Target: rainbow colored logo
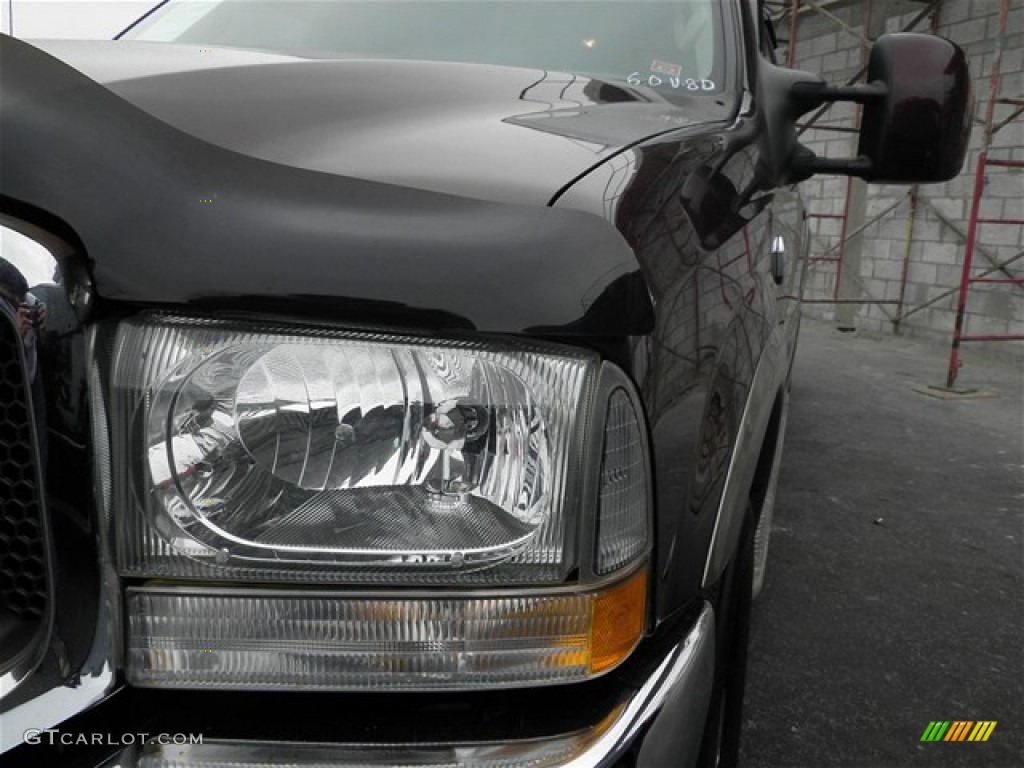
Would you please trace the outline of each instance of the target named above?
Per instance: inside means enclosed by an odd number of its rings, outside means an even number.
[[[981,742],[988,741],[998,721],[930,721],[920,739],[921,742],[936,742],[940,741],[953,742]]]

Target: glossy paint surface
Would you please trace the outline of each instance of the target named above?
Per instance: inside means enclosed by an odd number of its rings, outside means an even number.
[[[650,425],[655,460],[658,585],[656,592],[661,619],[682,607],[698,590],[739,427],[757,366],[774,333],[778,338],[766,359],[788,360],[788,347],[795,343],[796,303],[801,275],[797,259],[803,239],[802,212],[794,189],[773,190],[758,172],[756,114],[714,131],[702,130],[649,142],[601,168],[572,188],[556,205],[603,211],[615,221],[637,256],[652,297],[655,320],[652,334],[625,339],[609,354],[632,374],[641,392]],[[787,278],[777,287],[770,273],[770,247],[777,236],[787,242]],[[776,373],[776,387],[786,375],[782,369]]]
[[[530,69],[433,62],[304,59],[263,53],[170,44],[120,41],[116,42],[46,42],[41,47],[160,120],[198,138],[246,155],[294,167],[492,201],[543,205],[567,183],[630,144],[651,135],[728,114],[721,95],[694,100],[693,109],[682,110],[648,88],[643,91],[574,75]]]
[[[143,76],[135,78],[105,62],[99,48],[78,49],[81,67],[109,81],[109,91],[30,51],[4,50],[7,86],[17,66],[32,74],[32,87],[4,88],[5,110],[16,104],[19,126],[0,146],[6,167],[15,169],[2,188],[5,206],[44,211],[81,238],[97,292],[94,320],[155,304],[285,315],[290,319],[447,333],[491,332],[553,337],[599,351],[631,378],[641,395],[652,440],[656,501],[654,633],[620,672],[587,687],[597,703],[572,717],[561,716],[578,697],[572,690],[551,697],[565,706],[537,710],[570,725],[604,711],[694,615],[715,536],[725,540],[729,522],[721,513],[727,478],[736,470],[736,445],[756,439],[786,378],[795,331],[805,225],[793,189],[779,188],[764,139],[766,118],[757,101],[671,105],[637,101],[589,80],[573,92],[575,107],[545,91],[541,108],[513,95],[526,81],[519,71],[502,72],[482,85],[479,70],[443,64],[436,71],[457,72],[465,92],[449,103],[390,86],[304,80],[304,76],[354,64],[265,60],[197,69],[192,62],[169,67],[130,53]],[[480,696],[431,704],[405,698],[395,704],[411,715],[426,709],[436,721],[458,712],[474,735],[493,731]],[[309,143],[289,133],[278,108],[289,93],[302,93]],[[40,180],[39,163],[52,172],[71,167],[83,186],[69,191]],[[771,272],[773,243],[780,237],[787,248],[783,283],[777,286]],[[340,107],[343,94],[374,116],[366,125]],[[70,361],[64,369],[51,368],[55,381],[85,381]],[[87,421],[83,404],[71,421],[80,441]],[[222,97],[233,105],[225,117],[207,112]],[[260,95],[261,71],[282,87]],[[97,523],[95,505],[78,510]],[[57,116],[74,130],[54,130]],[[765,410],[751,420],[749,402]],[[496,709],[515,712],[519,699]],[[352,132],[352,147],[338,137]]]
[[[864,178],[897,183],[947,181],[960,173],[966,155],[973,111],[970,76],[964,51],[950,41],[936,36],[907,33],[881,36],[871,51],[867,76],[869,82],[885,82],[889,88],[884,98],[869,102],[865,107],[858,153],[871,159],[871,168]]]
[[[7,116],[0,158],[4,168],[4,194],[48,212],[76,233],[89,257],[98,296],[113,301],[154,304],[181,304],[301,316],[318,315],[350,323],[509,332],[541,328],[552,334],[615,334],[629,321],[633,332],[642,332],[648,315],[643,306],[623,306],[622,297],[635,297],[636,260],[612,225],[596,215],[539,206],[503,204],[289,167],[225,150],[169,126],[36,49],[4,39],[1,95]],[[82,179],[81,184],[52,184],[53,178]]]

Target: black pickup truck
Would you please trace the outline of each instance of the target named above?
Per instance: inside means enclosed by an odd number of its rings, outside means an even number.
[[[875,41],[865,84],[841,87],[775,64],[771,26],[757,2],[390,1],[192,3],[171,0],[111,42],[0,42],[0,735],[6,760],[27,765],[140,766],[731,766],[737,759],[751,602],[761,583],[786,417],[808,235],[796,183],[818,172],[896,183],[948,180],[962,167],[972,102],[963,52],[938,36],[886,35]],[[797,119],[836,99],[860,103],[864,124],[854,157],[817,157],[798,141]]]

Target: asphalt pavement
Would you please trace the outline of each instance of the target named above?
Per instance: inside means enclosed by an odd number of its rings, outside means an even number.
[[[741,765],[745,768],[957,766],[1016,768],[1024,766],[1024,418],[1024,367],[1018,362],[984,362],[970,351],[957,385],[981,389],[992,397],[946,400],[923,395],[914,388],[943,384],[949,350],[900,337],[868,338],[805,322],[794,371],[792,403],[764,590],[754,607]],[[931,721],[996,721],[987,742],[920,741]]]

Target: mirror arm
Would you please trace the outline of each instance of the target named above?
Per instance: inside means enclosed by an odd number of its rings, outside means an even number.
[[[805,152],[799,152],[794,156],[792,165],[794,173],[803,180],[817,173],[838,174],[860,177],[870,176],[873,168],[870,158],[863,155],[851,158],[831,158],[819,157],[809,149]]]
[[[973,107],[971,77],[965,53],[954,43],[940,36],[914,33],[881,34],[871,47],[865,84],[833,86],[814,73],[791,70],[786,74],[777,73],[762,62],[761,69],[765,93],[762,99],[774,96],[785,103],[783,107],[766,111],[766,133],[775,140],[773,147],[786,164],[776,176],[789,182],[801,181],[816,173],[839,174],[887,184],[916,184],[949,181],[961,171],[967,154]],[[809,112],[822,113],[831,102],[856,102],[863,113],[854,157],[845,158],[820,158],[800,140],[798,120]]]
[[[864,104],[885,98],[889,93],[889,88],[885,83],[878,81],[866,84],[838,86],[821,82],[803,81],[792,84],[790,92],[791,97],[803,107],[808,110],[813,109],[827,102],[852,102]]]
[[[861,85],[836,86],[821,82],[801,81],[793,84],[790,89],[790,97],[801,112],[805,113],[828,102],[850,102],[864,104],[883,99],[889,94],[889,88],[885,83],[878,81]],[[862,155],[852,158],[822,158],[801,143],[792,157],[791,166],[794,180],[804,180],[817,173],[838,174],[870,178],[873,170],[870,158]]]

